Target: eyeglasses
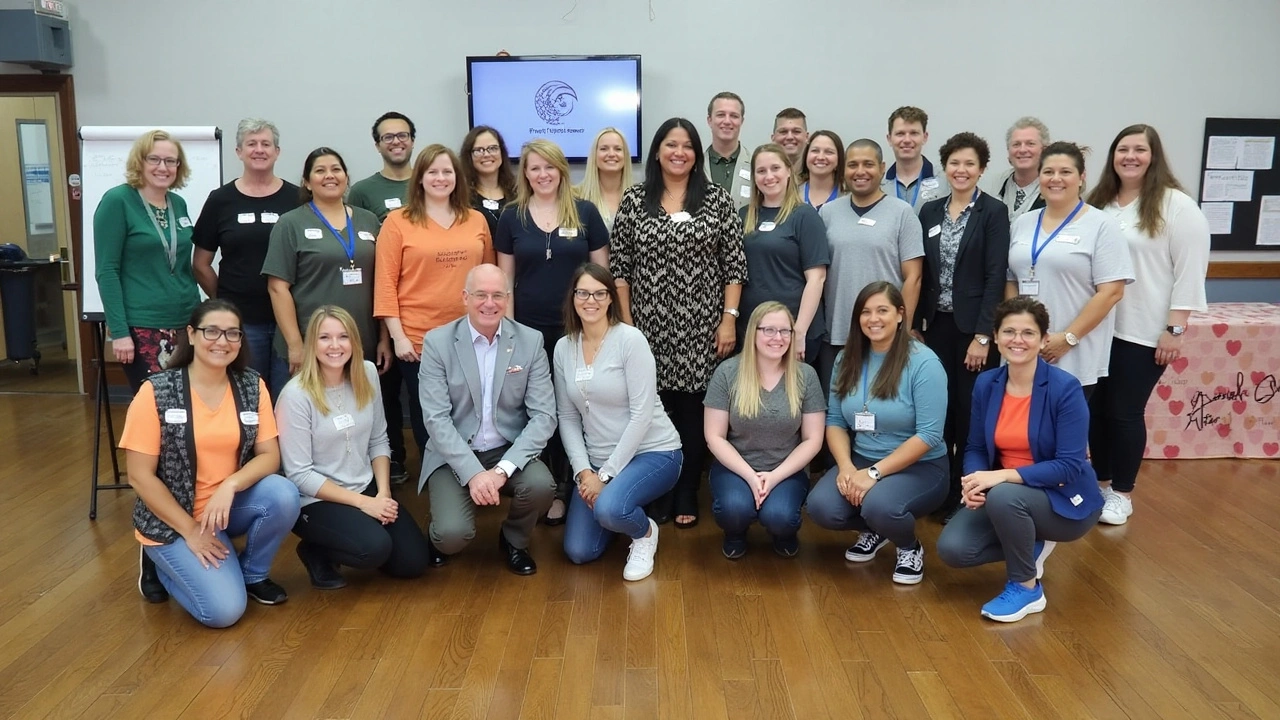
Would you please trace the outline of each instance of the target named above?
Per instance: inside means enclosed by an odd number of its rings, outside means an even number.
[[[497,155],[502,151],[499,145],[489,145],[491,146],[477,147],[473,148],[472,152],[472,156]]]
[[[1002,339],[1008,340],[1012,340],[1016,337],[1020,337],[1022,340],[1032,342],[1038,339],[1040,334],[1039,330],[1027,329],[1020,331],[1010,327],[1006,327],[1001,329],[999,334]]]
[[[388,145],[395,141],[406,142],[411,138],[410,133],[406,132],[400,132],[398,133],[389,133],[383,134],[380,138],[381,142]]]
[[[468,294],[475,300],[479,302],[486,302],[491,300],[495,302],[504,302],[511,294],[507,292],[469,292]]]
[[[777,336],[780,336],[785,339],[789,339],[792,335],[793,331],[791,328],[781,328],[769,326],[760,326],[756,330],[761,333],[767,338],[773,338]]]
[[[229,343],[238,343],[243,340],[244,334],[242,330],[238,328],[233,328],[223,329],[211,326],[195,327],[195,329],[200,331],[205,340],[210,341],[215,341],[224,336]]]
[[[179,158],[166,157],[162,157],[155,155],[149,155],[145,157],[145,162],[151,166],[158,166],[163,165],[169,168],[176,168],[181,164]]]
[[[574,289],[573,294],[575,299],[585,302],[589,298],[594,300],[599,303],[609,299],[610,295],[607,289],[602,289],[594,291],[590,291],[583,289]]]

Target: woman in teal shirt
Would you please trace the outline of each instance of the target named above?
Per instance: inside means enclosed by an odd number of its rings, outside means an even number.
[[[947,401],[947,377],[941,362],[927,346],[911,339],[902,294],[894,284],[879,280],[864,287],[855,300],[851,324],[862,329],[858,338],[852,337],[837,357],[829,396],[826,439],[837,466],[829,470],[808,495],[808,512],[815,523],[830,530],[861,530],[858,541],[844,553],[849,562],[869,562],[888,541],[895,544],[898,556],[892,580],[901,584],[917,584],[923,579],[923,549],[915,533],[915,519],[936,509],[944,501],[948,487],[949,467],[942,438]]]
[[[133,145],[126,161],[125,183],[106,191],[94,214],[95,277],[105,313],[113,356],[122,364],[130,386],[136,392],[146,377],[165,368],[170,354],[177,348],[179,330],[200,300],[191,267],[193,222],[182,197],[171,191],[183,188],[190,174],[180,142],[161,129],[144,133]]]

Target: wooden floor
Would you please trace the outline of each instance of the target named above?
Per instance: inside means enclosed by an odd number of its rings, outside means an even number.
[[[270,609],[253,603],[241,623],[222,632],[201,628],[174,603],[148,606],[135,591],[138,548],[130,534],[131,491],[104,492],[97,522],[87,520],[92,407],[75,396],[0,396],[0,579],[0,717],[117,718],[745,718],[1280,718],[1280,463],[1255,461],[1148,462],[1141,481],[1137,516],[1124,528],[1101,527],[1079,542],[1059,548],[1047,563],[1047,612],[1008,627],[982,620],[977,609],[1003,586],[1003,566],[961,571],[947,569],[931,553],[939,526],[924,521],[927,579],[912,589],[890,583],[892,552],[861,568],[840,557],[851,536],[804,527],[799,558],[779,560],[756,535],[747,558],[732,564],[720,555],[718,533],[709,516],[692,532],[664,528],[654,577],[629,585],[620,578],[626,547],[618,542],[600,562],[571,567],[559,549],[560,529],[539,527],[532,546],[541,571],[528,579],[503,570],[492,542],[500,515],[484,513],[477,543],[445,569],[408,583],[350,571],[347,590],[313,591],[287,540],[272,573],[292,594],[288,604]],[[425,511],[418,497],[404,498],[420,521]]]

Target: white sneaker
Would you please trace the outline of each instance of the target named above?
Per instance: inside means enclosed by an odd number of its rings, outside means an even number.
[[[1103,492],[1104,500],[1104,506],[1099,521],[1104,524],[1115,525],[1121,525],[1126,523],[1128,519],[1133,513],[1133,507],[1131,498],[1107,488]]]
[[[624,570],[623,576],[625,581],[638,581],[647,577],[652,573],[654,565],[654,559],[658,546],[659,527],[650,517],[649,521],[651,532],[649,536],[632,540],[628,557]]]

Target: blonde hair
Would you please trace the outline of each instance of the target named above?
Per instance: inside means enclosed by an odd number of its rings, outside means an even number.
[[[756,227],[764,197],[754,180],[756,162],[759,156],[766,153],[776,154],[788,171],[788,178],[782,201],[775,222],[781,224],[797,206],[802,203],[795,177],[783,148],[775,143],[767,143],[756,148],[751,157],[752,191],[744,222],[744,232],[751,232]]]
[[[344,309],[335,305],[324,305],[314,311],[307,325],[304,344],[308,351],[303,353],[298,378],[299,386],[306,392],[319,412],[324,415],[329,415],[329,408],[325,398],[325,386],[316,352],[316,345],[320,325],[325,319],[332,318],[338,320],[348,334],[351,345],[351,356],[343,370],[344,377],[352,387],[358,409],[362,409],[375,399],[375,390],[364,370],[362,346],[359,330],[352,316]],[[352,367],[359,370],[353,372]]]
[[[608,134],[616,134],[621,141],[623,160],[621,183],[621,190],[625,190],[634,184],[633,172],[629,147],[626,139],[622,132],[613,127],[606,127],[597,134],[591,145],[591,150],[587,157],[585,171],[582,182],[575,188],[575,192],[579,198],[589,201],[602,211],[605,215],[604,200],[599,178],[599,170],[596,157],[599,144],[603,137]]]
[[[570,181],[569,166],[563,151],[554,142],[540,138],[527,141],[522,147],[518,171],[516,198],[516,204],[521,214],[521,221],[524,222],[533,191],[526,174],[530,154],[537,154],[555,168],[559,175],[556,204],[557,208],[557,222],[561,228],[580,229],[582,225],[577,209]]]
[[[736,379],[730,389],[730,394],[737,412],[743,418],[751,419],[759,416],[762,407],[761,394],[761,380],[757,362],[756,335],[762,318],[768,314],[780,312],[786,314],[788,326],[792,331],[791,343],[787,353],[782,359],[783,371],[782,383],[786,393],[790,417],[800,416],[804,391],[797,353],[797,342],[803,343],[805,338],[796,338],[794,332],[794,319],[789,309],[782,302],[768,301],[756,307],[748,321]]]
[[[140,189],[145,186],[144,173],[146,156],[150,154],[158,142],[164,141],[172,143],[177,150],[179,164],[176,170],[175,179],[168,189],[177,190],[184,187],[190,176],[190,169],[181,143],[166,131],[157,129],[144,133],[133,144],[127,158],[125,175],[126,183],[132,187]]]

